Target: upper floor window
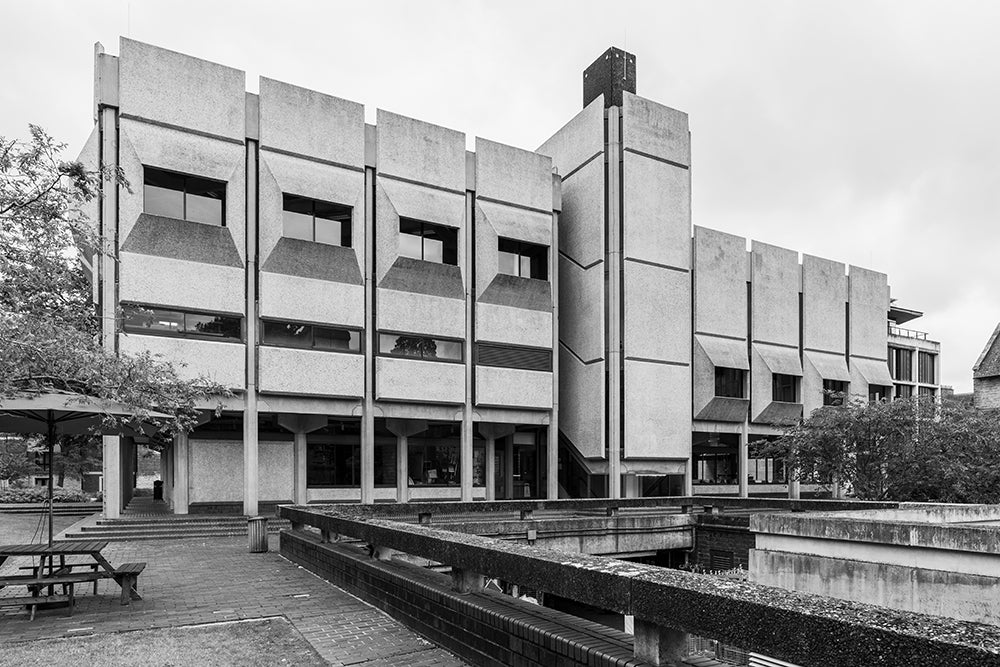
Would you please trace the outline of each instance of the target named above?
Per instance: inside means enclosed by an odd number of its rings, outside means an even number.
[[[329,351],[352,352],[356,353],[361,352],[361,332],[357,330],[283,321],[262,320],[261,342],[265,345]]]
[[[912,363],[913,351],[908,349],[891,347],[889,349],[889,368],[891,375],[894,380],[907,382],[912,381]]]
[[[123,306],[123,328],[125,332],[132,333],[238,341],[242,340],[241,318],[237,316],[192,312],[158,307],[131,304]]]
[[[899,384],[895,386],[895,397],[905,399],[913,397],[913,386],[911,385]]]
[[[744,379],[745,375],[745,371],[740,369],[717,367],[715,369],[715,396],[719,397],[740,398],[745,398]]]
[[[379,351],[380,355],[396,356],[439,361],[462,362],[464,358],[463,349],[463,342],[459,340],[435,338],[412,334],[388,333],[379,333]]]
[[[778,402],[798,403],[798,385],[799,379],[797,376],[774,373],[772,377],[772,400]]]
[[[887,399],[891,396],[891,387],[871,384],[868,386],[869,394],[869,401],[879,401]]]
[[[543,280],[548,280],[548,250],[546,246],[510,239],[498,238],[498,269],[500,273],[527,278]]]
[[[345,205],[320,201],[290,194],[283,194],[283,235],[287,237],[346,247],[351,247],[351,224],[352,208]]]
[[[918,396],[925,398],[934,398],[936,395],[935,389],[931,387],[918,387]]]
[[[143,210],[146,213],[213,225],[224,226],[226,187],[224,182],[168,171],[146,166],[144,170]]]
[[[844,401],[848,386],[847,381],[829,380],[823,380],[823,406],[840,406],[844,405]]]
[[[408,218],[401,217],[399,225],[399,252],[400,256],[421,260],[452,265],[457,265],[458,246],[457,237],[457,229],[434,224]]]
[[[935,384],[935,354],[924,352],[918,352],[918,383]]]

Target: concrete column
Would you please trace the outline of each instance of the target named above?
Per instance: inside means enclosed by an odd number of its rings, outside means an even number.
[[[189,442],[188,433],[175,435],[174,440],[174,475],[175,479],[174,498],[174,514],[188,514],[189,494]]]
[[[103,475],[104,489],[103,493],[104,517],[110,519],[120,517],[123,504],[122,500],[121,477],[122,472],[121,451],[119,442],[120,436],[103,436]]]
[[[552,303],[552,379],[553,388],[552,409],[547,435],[547,499],[559,499],[558,459],[559,449],[559,319],[558,297],[559,291],[558,268],[559,228],[559,214],[554,212],[552,218],[552,242],[549,261]],[[553,211],[561,211],[561,177],[553,176]]]
[[[684,484],[683,493],[686,496],[693,496],[693,475],[694,473],[693,468],[695,464],[693,453],[692,455],[688,460],[685,469],[683,486]]]
[[[460,451],[460,479],[461,501],[468,502],[473,500],[474,432],[472,401],[474,392],[473,361],[473,309],[476,296],[473,271],[471,270],[474,252],[473,248],[474,192],[470,191],[476,187],[474,177],[475,163],[473,154],[467,154],[467,183],[465,224],[463,236],[464,246],[465,300],[466,333],[464,345],[465,401],[463,406]]]
[[[483,590],[485,583],[485,577],[478,573],[460,568],[453,568],[451,573],[454,590],[460,594],[467,594],[479,592]]]
[[[364,235],[364,262],[363,269],[365,296],[365,341],[364,345],[365,367],[365,392],[363,405],[361,429],[361,502],[367,504],[374,503],[375,497],[374,474],[375,451],[374,404],[374,342],[373,330],[375,326],[374,315],[374,283],[373,279],[374,263],[374,233],[375,221],[374,198],[375,176],[374,171],[376,136],[366,128],[365,212]]]
[[[639,660],[658,666],[682,667],[687,647],[687,633],[655,624],[636,617],[634,621],[634,656]]]
[[[513,437],[506,437],[504,448],[504,458],[505,462],[504,471],[505,497],[508,500],[513,499],[513,466],[514,462],[513,447]]]
[[[307,431],[300,429],[295,432],[293,437],[294,480],[295,502],[300,505],[304,505],[308,503],[307,486]]]
[[[605,148],[606,174],[608,245],[606,255],[607,264],[606,311],[604,315],[607,334],[607,389],[608,421],[606,434],[608,445],[608,496],[612,499],[621,498],[621,461],[622,449],[621,434],[622,430],[621,383],[622,356],[621,352],[622,288],[621,208],[620,203],[621,179],[621,147],[619,133],[620,109],[613,106],[607,109],[606,125],[608,142]]]
[[[797,480],[789,480],[788,487],[788,499],[800,499],[800,482]],[[792,471],[791,475],[792,474],[797,474],[797,471]]]
[[[256,373],[257,329],[258,325],[256,287],[257,281],[256,273],[257,205],[257,142],[248,140],[246,150],[246,269],[245,278],[246,308],[246,340],[245,375],[246,389],[244,396],[243,425],[243,464],[244,478],[243,511],[245,515],[254,516],[259,513],[259,460],[257,386]]]
[[[744,421],[742,427],[738,448],[738,467],[739,497],[745,498],[749,497],[748,480],[748,448],[749,444],[748,423]]]
[[[496,474],[495,465],[495,438],[489,436],[486,441],[485,464],[486,501],[492,501],[496,500],[496,487],[495,478]]]
[[[636,498],[640,497],[640,492],[638,476],[634,473],[627,473],[625,476],[625,484],[623,497],[628,498]]]
[[[471,420],[471,411],[465,411],[465,417],[462,421],[461,426],[460,459],[460,480],[461,500],[466,503],[473,500],[473,465],[474,461],[473,444],[473,424]]]
[[[549,499],[559,499],[558,482],[558,439],[556,427],[550,424],[546,430],[546,497]]]
[[[396,496],[397,502],[402,503],[408,502],[409,498],[408,447],[408,436],[404,435],[397,435],[396,475],[397,483]]]

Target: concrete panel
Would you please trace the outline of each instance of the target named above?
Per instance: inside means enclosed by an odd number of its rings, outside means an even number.
[[[600,362],[584,365],[561,345],[559,352],[559,428],[570,440],[583,457],[594,459],[605,459],[604,443],[605,421],[605,390],[604,363]]]
[[[482,366],[475,366],[475,393],[476,405],[509,407],[517,408],[551,409],[553,396],[552,373],[536,371]]]
[[[541,154],[551,156],[554,165],[563,177],[565,186],[567,176],[596,154],[604,152],[604,109],[603,98],[596,98],[541,146],[536,151]]]
[[[887,354],[887,315],[889,303],[889,291],[886,274],[851,266],[849,272],[850,330],[850,355],[880,359],[885,359]]]
[[[715,365],[709,357],[702,345],[695,343],[693,348],[691,372],[692,376],[692,415],[697,415],[703,411],[715,397]]]
[[[77,159],[80,162],[90,171],[96,171],[99,167],[99,144],[100,134],[98,126],[95,125]],[[96,230],[99,223],[99,213],[101,202],[100,197],[96,197],[82,204],[80,208],[85,217]]]
[[[271,147],[364,169],[365,132],[364,107],[360,104],[260,76],[259,85],[260,111],[260,142],[263,147]]]
[[[352,207],[352,246],[358,257],[364,257],[365,236],[364,231],[365,198],[363,173],[261,150],[259,154],[260,177],[258,189],[259,195],[258,214],[260,263],[263,263],[283,233],[283,193],[293,194]]]
[[[773,393],[772,378],[772,370],[762,353],[772,356],[771,365],[777,364],[778,371],[800,376],[802,372],[800,363],[796,368],[790,355],[795,355],[797,360],[798,351],[788,348],[784,349],[758,344],[753,344],[750,358],[751,364],[751,402],[750,411],[751,421],[766,423],[772,423],[766,411],[775,404],[772,400]],[[789,358],[779,363],[785,357]]]
[[[629,357],[688,363],[691,358],[690,299],[690,277],[688,273],[675,271],[638,263],[626,262],[624,281],[624,352]],[[591,320],[591,326],[601,320]]]
[[[261,317],[356,327],[365,327],[364,302],[364,287],[307,278],[271,273],[262,271],[259,275],[259,305]]]
[[[623,158],[624,200],[623,223],[625,256],[680,268],[690,268],[691,255],[690,171],[626,151]]]
[[[697,226],[694,228],[693,273],[694,305],[694,331],[745,339],[748,334],[747,311],[747,266],[748,262],[745,238]]]
[[[802,265],[803,307],[803,348],[831,352],[843,355],[846,351],[846,321],[847,281],[844,264],[804,254]]]
[[[382,173],[461,192],[466,190],[466,176],[465,135],[460,132],[378,109],[377,114],[378,146],[378,169]]]
[[[476,340],[479,340],[537,347],[552,348],[552,316],[550,312],[535,311],[479,302],[476,306]]]
[[[752,245],[752,314],[753,340],[799,347],[799,293],[801,273],[797,252],[754,241]]]
[[[223,440],[207,440],[192,438],[189,442],[189,477],[190,491],[189,502],[243,502],[243,441]]]
[[[121,113],[222,136],[242,142],[245,134],[245,74],[241,71],[122,37],[120,43],[119,70],[119,96]]]
[[[482,214],[498,236],[525,241],[548,247],[552,241],[552,214],[535,212],[477,199],[477,210]],[[477,244],[481,241],[477,236]],[[477,224],[479,219],[477,214]]]
[[[418,360],[382,357],[376,357],[376,399],[383,400],[462,404],[465,399],[465,365],[456,363],[442,363]]]
[[[629,458],[688,458],[691,450],[691,385],[689,368],[680,366],[656,364],[626,360],[624,389],[625,403],[624,422],[625,426],[624,447],[625,456]]]
[[[585,362],[603,358],[605,334],[604,327],[604,284],[603,265],[599,264],[585,271],[565,257],[559,256],[559,286],[560,340]]]
[[[622,140],[624,149],[632,149],[684,165],[690,165],[690,136],[687,114],[625,91],[623,95],[623,135]]]
[[[206,377],[231,388],[240,389],[245,387],[245,345],[238,343],[226,343],[189,339],[121,333],[118,338],[120,352],[127,354],[140,354],[145,352],[162,355],[166,361],[171,362],[180,377],[188,379]]]
[[[1000,624],[1000,578],[996,577],[864,561],[753,549],[750,553],[751,580],[761,584],[908,611],[981,623]]]
[[[168,128],[160,127],[123,118],[119,124],[119,151],[120,165],[131,185],[132,192],[119,187],[119,240],[125,240],[143,209],[143,165],[151,166],[226,182],[225,223],[242,258],[245,258],[245,150],[244,146]]]
[[[566,255],[582,266],[588,267],[604,258],[604,221],[605,213],[604,190],[604,165],[602,159],[596,159],[582,168],[570,178],[563,181],[562,200],[563,206],[559,219],[559,252]]]
[[[433,335],[462,339],[466,338],[465,321],[465,302],[461,300],[394,290],[377,289],[377,330]]]
[[[120,292],[119,297],[121,301],[188,308],[225,313],[245,313],[244,288],[244,269],[122,252],[119,263]]]
[[[552,209],[552,159],[547,156],[476,137],[475,145],[476,165],[476,195],[547,211]]]
[[[465,198],[462,194],[446,192],[387,178],[378,179],[379,187],[384,189],[397,215],[462,229],[464,225],[465,215]]]
[[[267,392],[343,397],[362,397],[364,393],[364,355],[283,348],[263,345],[258,348],[259,379],[258,384],[260,391]]]
[[[260,441],[258,445],[258,493],[261,500],[270,501],[281,500],[290,501],[294,500],[294,444],[290,441]]]

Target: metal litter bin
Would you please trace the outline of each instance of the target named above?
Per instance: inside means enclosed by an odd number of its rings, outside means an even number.
[[[248,518],[248,541],[250,553],[262,553],[268,551],[268,542],[267,517],[257,516]]]
[[[155,480],[153,483],[153,499],[163,501],[163,482],[160,480]]]

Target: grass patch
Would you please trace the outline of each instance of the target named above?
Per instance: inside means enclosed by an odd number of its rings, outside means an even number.
[[[143,630],[9,644],[3,646],[3,663],[23,666],[109,664],[125,666],[187,667],[191,665],[234,666],[297,665],[318,666],[327,664],[312,647],[286,619],[277,617],[249,621]]]

